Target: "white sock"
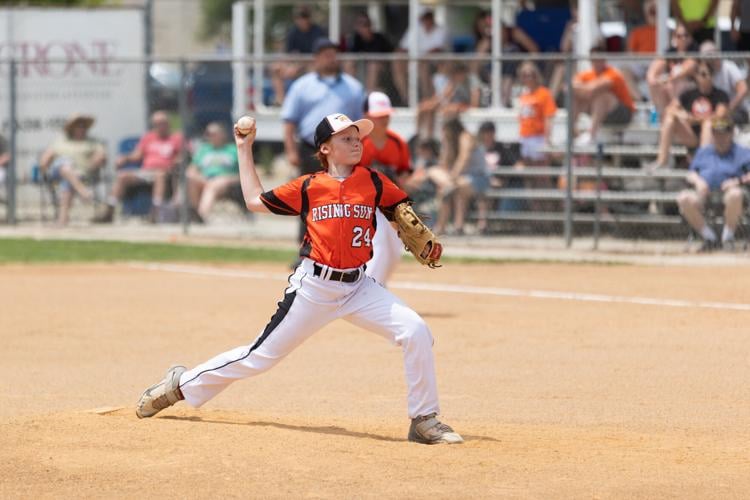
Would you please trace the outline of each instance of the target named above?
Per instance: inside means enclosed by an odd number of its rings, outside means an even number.
[[[707,225],[703,225],[705,226],[701,229],[700,233],[703,239],[709,241],[716,241],[716,235],[714,231]]]
[[[109,195],[111,196],[108,196],[106,202],[109,206],[114,207],[117,205],[117,199],[113,196]]]
[[[722,241],[724,242],[729,241],[734,239],[734,231],[727,226],[726,225],[723,227],[722,236]]]

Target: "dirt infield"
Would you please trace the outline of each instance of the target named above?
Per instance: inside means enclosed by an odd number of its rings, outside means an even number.
[[[392,288],[426,318],[433,330],[444,419],[468,440],[461,446],[421,446],[406,442],[405,387],[399,350],[378,337],[340,322],[328,326],[266,375],[237,383],[198,411],[181,404],[149,420],[138,421],[132,408],[141,391],[159,378],[170,363],[195,364],[227,348],[250,342],[270,318],[285,285],[283,266],[153,268],[121,265],[0,266],[0,498],[72,497],[393,498],[717,498],[746,498],[750,485],[750,268],[599,266],[550,264],[452,265],[431,273],[413,264],[401,267]],[[433,282],[434,290],[415,292],[407,282]]]

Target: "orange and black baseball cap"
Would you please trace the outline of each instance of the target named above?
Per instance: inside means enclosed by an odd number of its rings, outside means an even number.
[[[374,126],[373,122],[367,119],[361,119],[353,122],[348,116],[340,113],[336,113],[327,116],[318,124],[315,131],[314,140],[316,149],[334,135],[352,126],[358,129],[360,140],[370,134]]]

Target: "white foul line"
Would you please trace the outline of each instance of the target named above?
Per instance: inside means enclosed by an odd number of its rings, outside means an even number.
[[[556,291],[534,290],[446,284],[442,283],[402,282],[390,282],[388,288],[464,294],[471,294],[573,301],[583,302],[614,303],[671,307],[695,309],[696,308],[742,311],[750,312],[750,304],[703,301],[693,301],[674,299],[666,299],[643,297],[633,297]],[[289,274],[260,272],[185,265],[130,263],[130,267],[147,270],[229,278],[287,280]]]

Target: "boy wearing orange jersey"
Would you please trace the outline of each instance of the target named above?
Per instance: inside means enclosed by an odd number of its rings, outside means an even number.
[[[407,195],[384,175],[359,165],[362,154],[362,139],[372,131],[373,123],[366,119],[353,122],[343,114],[333,114],[325,117],[317,126],[314,137],[318,158],[325,170],[303,176],[269,191],[264,191],[256,171],[252,151],[256,129],[243,136],[235,124],[234,133],[239,155],[241,185],[247,209],[256,212],[267,212],[300,217],[305,230],[300,252],[301,262],[289,279],[289,284],[275,314],[260,335],[251,343],[226,352],[190,370],[180,366],[170,368],[164,380],[147,389],[137,404],[137,417],[150,417],[183,399],[193,407],[201,406],[235,381],[257,375],[271,368],[305,340],[331,321],[341,318],[384,337],[402,347],[408,391],[408,414],[411,419],[408,440],[424,444],[460,443],[464,440],[451,428],[438,420],[439,407],[430,329],[419,315],[389,291],[365,274],[365,263],[372,257],[372,238],[377,230],[376,208],[391,220],[396,207],[408,199]]]

